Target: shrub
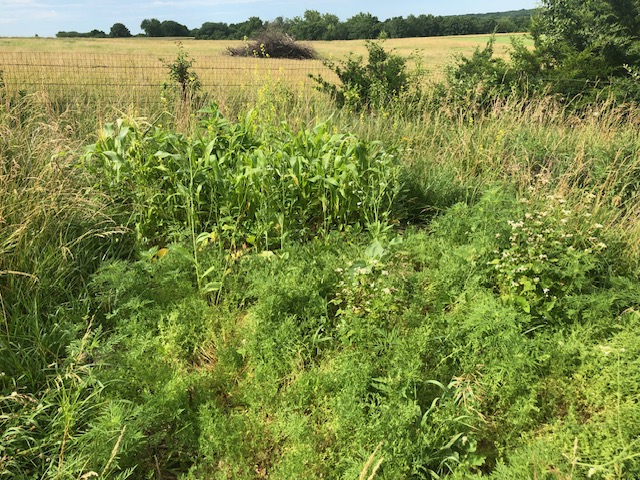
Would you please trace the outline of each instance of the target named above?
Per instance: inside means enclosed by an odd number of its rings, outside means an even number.
[[[602,232],[603,226],[593,221],[586,228],[581,225],[589,223],[590,213],[578,214],[568,206],[563,198],[550,196],[546,207],[525,212],[520,219],[508,222],[511,229],[507,247],[496,252],[496,257],[491,262],[496,271],[496,281],[501,297],[509,303],[513,303],[532,316],[535,322],[566,323],[579,316],[579,311],[567,308],[567,298],[581,294],[593,292],[598,282],[598,270],[601,269],[607,246],[603,241]]]
[[[365,66],[362,57],[350,56],[346,61],[338,62],[325,61],[324,64],[338,76],[342,85],[335,85],[324,79],[319,75],[309,77],[317,82],[319,90],[329,94],[336,102],[339,108],[346,106],[357,110],[368,107],[375,108],[383,107],[389,101],[400,97],[403,92],[419,93],[417,79],[410,74],[407,68],[407,59],[399,55],[387,52],[379,42],[367,41],[368,62]]]
[[[493,57],[493,39],[483,50],[477,49],[470,58],[459,57],[455,65],[450,69],[444,84],[447,102],[451,97],[463,104],[470,101],[483,103],[513,93],[526,98],[538,93],[550,93],[558,96],[578,109],[611,96],[616,102],[639,101],[640,95],[637,80],[627,65],[637,65],[640,53],[640,42],[638,38],[638,2],[615,2],[608,0],[599,0],[591,2],[544,0],[532,23],[531,31],[536,49],[530,50],[516,40],[512,40],[511,63]]]
[[[514,96],[518,98],[533,96],[537,90],[531,74],[535,67],[536,57],[520,42],[516,39],[512,39],[512,63],[494,56],[494,47],[495,39],[493,36],[483,48],[477,47],[471,56],[458,55],[453,63],[448,65],[445,70],[445,81],[435,84],[435,99],[440,104],[466,111],[488,110],[496,100]]]
[[[196,72],[192,68],[194,62],[185,51],[182,44],[179,42],[177,43],[178,51],[177,57],[171,62],[163,62],[165,66],[169,71],[169,77],[172,83],[163,85],[165,89],[174,90],[178,92],[182,101],[185,102],[189,99],[195,99],[201,88],[201,83]]]

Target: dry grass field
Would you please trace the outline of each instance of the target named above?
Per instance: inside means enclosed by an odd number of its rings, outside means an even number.
[[[239,45],[240,41],[201,41],[171,38],[157,39],[136,37],[131,39],[0,38],[0,62],[4,83],[9,90],[29,92],[43,90],[54,96],[72,96],[94,102],[100,99],[108,100],[111,104],[126,101],[139,104],[160,99],[159,93],[168,79],[166,63],[171,63],[178,53],[177,42],[182,43],[202,84],[203,90],[219,97],[239,88],[253,89],[268,82],[310,87],[313,83],[308,74],[319,74],[328,79],[334,78],[332,72],[324,66],[321,60],[310,61],[255,58],[236,58],[226,55],[227,47]],[[476,47],[485,45],[491,36],[485,35],[467,36],[393,39],[385,41],[386,48],[404,56],[415,55],[432,80],[441,78],[444,66],[457,54],[470,54]],[[326,41],[308,42],[316,48],[322,59],[341,60],[352,54],[366,56],[366,43],[362,40],[352,41]],[[498,55],[507,56],[510,39],[510,35],[497,35],[495,48]]]
[[[0,53],[13,52],[46,52],[57,53],[62,52],[93,53],[144,54],[166,56],[174,54],[176,41],[181,41],[193,57],[224,55],[227,47],[238,45],[242,41],[234,40],[198,40],[190,39],[133,37],[128,39],[53,38],[0,38]],[[386,45],[404,55],[410,54],[416,51],[428,62],[437,65],[444,64],[452,53],[470,53],[476,46],[485,44],[491,35],[471,35],[466,36],[431,37],[394,39],[386,40]],[[364,40],[350,40],[348,41],[319,41],[307,42],[315,47],[322,58],[339,58],[347,56],[349,53],[362,54],[366,53]],[[496,34],[496,53],[505,55],[512,34]]]

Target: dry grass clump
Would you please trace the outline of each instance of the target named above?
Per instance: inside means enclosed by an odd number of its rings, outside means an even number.
[[[250,43],[248,42],[241,46],[227,48],[227,53],[232,56],[298,59],[303,60],[314,59],[318,59],[318,52],[310,45],[297,42],[294,38],[283,32],[275,30],[266,30]]]

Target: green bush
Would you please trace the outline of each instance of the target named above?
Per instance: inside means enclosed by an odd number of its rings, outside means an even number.
[[[165,90],[171,90],[178,94],[180,99],[183,103],[188,101],[194,101],[197,99],[202,86],[197,74],[192,68],[194,62],[185,51],[182,44],[178,41],[178,53],[176,58],[171,62],[163,62],[168,71],[169,78],[172,82],[164,85]]]
[[[342,85],[336,85],[327,81],[319,75],[310,77],[318,83],[318,89],[330,95],[339,108],[346,107],[356,110],[364,108],[378,109],[383,108],[391,101],[401,98],[405,101],[419,97],[419,82],[418,78],[420,71],[410,73],[407,67],[407,59],[399,55],[386,51],[380,42],[367,41],[368,61],[365,66],[362,57],[350,56],[346,61],[336,62],[324,61],[325,65],[336,74]]]
[[[482,50],[478,48],[470,58],[459,57],[449,69],[446,81],[438,87],[440,95],[444,95],[448,101],[457,99],[462,107],[466,103],[483,105],[512,94],[528,100],[533,96],[552,94],[578,110],[607,99],[620,103],[636,102],[640,99],[637,79],[631,69],[637,64],[640,50],[638,36],[638,5],[633,2],[613,2],[609,0],[599,0],[592,2],[545,0],[533,18],[531,32],[536,47],[531,51],[520,41],[513,39],[509,62],[493,57],[493,40]]]

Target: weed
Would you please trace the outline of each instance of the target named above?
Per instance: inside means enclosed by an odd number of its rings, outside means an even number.
[[[508,222],[510,226],[509,246],[496,252],[498,256],[490,262],[496,268],[498,289],[505,300],[513,302],[534,317],[554,323],[570,321],[561,299],[587,291],[593,282],[597,283],[594,270],[599,270],[607,246],[600,237],[603,226],[592,220],[591,214],[585,213],[586,218],[580,218],[563,198],[549,196],[544,207],[534,212],[526,211],[521,219]],[[579,225],[590,221],[591,225],[584,229]]]
[[[178,52],[177,57],[171,62],[165,62],[165,66],[169,71],[169,77],[173,84],[169,85],[165,84],[165,89],[177,88],[182,102],[185,103],[196,98],[201,88],[201,83],[196,72],[192,68],[194,62],[185,51],[182,43],[177,42]]]

